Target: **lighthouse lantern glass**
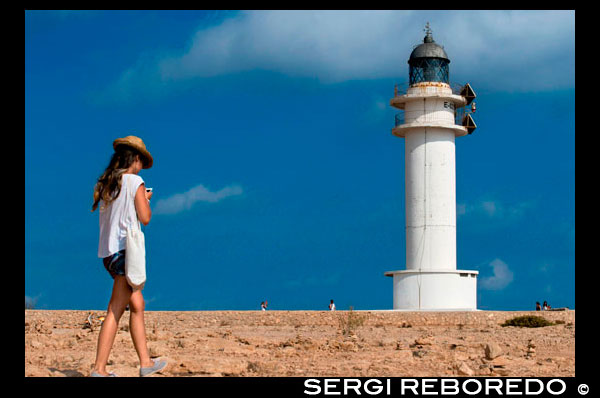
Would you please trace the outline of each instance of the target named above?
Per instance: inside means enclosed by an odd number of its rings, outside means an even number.
[[[409,73],[410,85],[422,82],[438,82],[449,83],[449,66],[448,68],[449,60],[438,58],[418,58],[410,61],[409,64]]]

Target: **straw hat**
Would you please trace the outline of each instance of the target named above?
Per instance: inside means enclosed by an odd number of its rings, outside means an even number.
[[[135,149],[140,152],[145,159],[143,161],[143,169],[147,169],[151,167],[153,163],[153,159],[151,155],[146,148],[144,143],[141,138],[134,136],[128,136],[123,138],[117,138],[113,143],[113,147],[116,151],[117,146],[122,145],[126,145],[131,147]]]

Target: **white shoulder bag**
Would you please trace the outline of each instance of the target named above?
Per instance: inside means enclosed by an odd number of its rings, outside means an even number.
[[[144,234],[141,229],[141,226],[136,214],[136,221],[133,226],[129,226],[127,229],[126,243],[125,270],[126,278],[129,284],[134,290],[143,289],[146,279],[145,239]],[[131,180],[129,178],[129,190],[132,190]],[[132,199],[134,202],[136,193],[134,190]]]

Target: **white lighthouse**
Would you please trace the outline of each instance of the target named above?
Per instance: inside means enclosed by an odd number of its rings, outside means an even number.
[[[409,84],[405,93],[396,89],[390,105],[403,111],[396,118],[396,125],[392,130],[392,134],[405,139],[406,261],[406,269],[385,272],[385,276],[393,276],[393,309],[398,310],[475,310],[477,306],[477,270],[457,270],[456,237],[456,202],[455,139],[471,133],[476,126],[466,108],[476,96],[468,83],[453,91],[449,81],[449,59],[443,47],[434,42],[428,23],[423,43],[415,47],[409,58]]]

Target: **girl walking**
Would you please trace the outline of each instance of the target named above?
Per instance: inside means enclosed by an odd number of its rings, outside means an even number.
[[[99,217],[100,231],[98,257],[102,258],[104,266],[114,280],[112,292],[106,315],[99,334],[95,365],[90,376],[96,377],[117,376],[106,371],[106,365],[117,331],[120,318],[128,305],[130,309],[129,331],[140,362],[140,376],[147,376],[160,371],[166,366],[166,361],[158,359],[152,360],[149,355],[146,339],[144,317],[144,300],[141,289],[133,290],[128,283],[125,274],[126,240],[127,228],[135,225],[138,221],[145,225],[149,223],[152,215],[149,202],[153,192],[146,192],[144,181],[138,174],[141,169],[148,169],[153,165],[153,159],[140,138],[135,136],[116,139],[113,143],[114,152],[108,166],[98,179],[94,191],[92,213],[100,206]]]

